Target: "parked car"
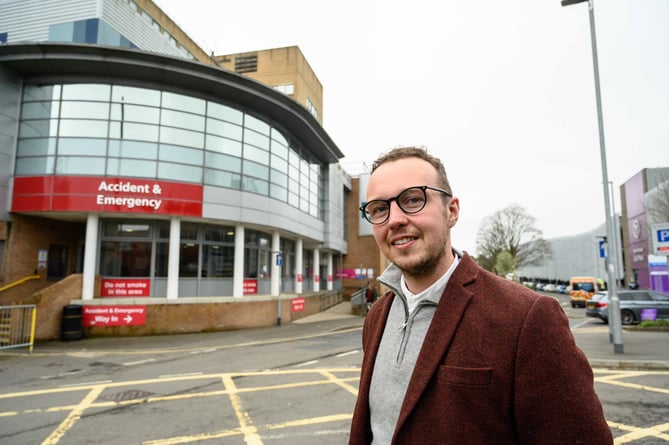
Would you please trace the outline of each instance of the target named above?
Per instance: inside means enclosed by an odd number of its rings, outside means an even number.
[[[558,292],[560,294],[564,294],[568,292],[568,286],[566,285],[558,285],[556,288],[556,292]]]
[[[644,319],[669,319],[669,294],[648,290],[632,290],[618,292],[621,314],[621,323],[624,325],[629,325],[641,322]],[[599,318],[607,324],[609,319],[609,301],[607,292],[599,292],[586,302],[586,316],[591,317]]]
[[[544,285],[543,290],[545,292],[555,292],[556,290],[556,286],[553,284],[549,283]]]

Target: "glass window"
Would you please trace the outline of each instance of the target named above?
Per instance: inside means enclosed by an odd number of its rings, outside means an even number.
[[[299,205],[299,198],[298,194],[290,192],[289,192],[288,196],[288,200],[289,204],[295,207],[298,207]]]
[[[204,278],[232,278],[234,270],[234,246],[216,245],[203,245],[203,259],[201,276]]]
[[[236,189],[241,189],[241,175],[225,171],[215,170],[209,169],[205,169],[205,177],[204,182],[207,184],[224,187]]]
[[[258,179],[247,177],[242,177],[242,188],[243,190],[260,194],[267,195],[269,194],[269,186],[268,182]]]
[[[110,102],[110,94],[111,86],[102,84],[65,84],[62,89],[62,100],[80,100],[95,101]]]
[[[198,226],[193,223],[181,223],[180,238],[182,240],[198,240]]]
[[[203,151],[200,150],[165,144],[161,144],[159,150],[159,157],[161,161],[171,161],[171,162],[188,164],[201,166],[203,161]]]
[[[116,242],[120,249],[121,265],[121,272],[120,276],[125,277],[150,277],[151,251],[151,242]]]
[[[162,108],[169,108],[204,115],[206,108],[206,102],[201,99],[183,95],[169,92],[163,92],[162,101]]]
[[[107,175],[118,176],[138,177],[151,178],[156,178],[157,162],[153,161],[133,159],[125,159],[109,158],[107,162]]]
[[[198,131],[204,131],[205,120],[204,116],[177,111],[163,109],[161,115],[161,124],[169,126],[176,127]]]
[[[226,226],[218,227],[204,227],[204,235],[205,241],[213,241],[224,242],[234,244],[234,228]]]
[[[159,127],[155,125],[131,123],[127,122],[118,122],[112,121],[110,124],[110,133],[109,137],[113,139],[130,139],[154,142],[158,140],[158,131]]]
[[[167,277],[169,253],[169,244],[164,242],[157,242],[155,246],[156,248],[155,268],[154,273],[154,277]]]
[[[65,118],[101,119],[109,119],[109,103],[74,101],[63,101],[61,105],[61,110],[60,117]]]
[[[287,173],[288,171],[288,163],[284,160],[272,154],[271,157],[271,167],[274,169],[283,173]]]
[[[180,252],[179,277],[197,277],[199,256],[199,245],[195,243],[181,243]]]
[[[16,175],[31,175],[52,174],[54,173],[55,157],[51,156],[46,157],[18,158],[16,162]]]
[[[241,160],[240,158],[223,154],[214,153],[207,151],[205,154],[205,166],[212,168],[228,170],[234,172],[241,172]]]
[[[135,158],[140,158],[153,160],[157,159],[158,147],[156,143],[143,142],[128,140],[113,140],[109,140],[109,149],[108,154],[110,157]]]
[[[104,221],[103,226],[103,236],[107,237],[142,238],[146,238],[151,236],[151,226],[148,224],[137,221],[137,222]]]
[[[204,144],[204,134],[199,132],[168,127],[160,126],[160,142],[165,143],[199,148],[203,148]]]
[[[266,166],[269,164],[269,152],[246,144],[244,144],[244,159],[257,162]]]
[[[288,157],[288,151],[287,147],[280,144],[273,140],[271,143],[271,151],[274,157],[278,159],[286,160]]]
[[[120,86],[118,85],[113,87],[112,92],[112,102],[128,103],[158,107],[160,106],[160,91],[126,86]]]
[[[111,119],[114,120],[130,122],[139,122],[157,124],[159,123],[160,115],[160,109],[145,106],[122,104],[111,104]]]
[[[226,153],[234,156],[241,157],[242,155],[242,146],[241,142],[232,140],[225,138],[215,136],[207,135],[206,138],[206,147],[208,150],[221,152],[222,153]]]
[[[252,176],[258,178],[265,179],[265,180],[269,179],[269,169],[267,166],[256,163],[248,160],[243,160],[243,174],[246,176]]]
[[[59,100],[61,92],[61,85],[48,85],[44,86],[32,85],[26,85],[23,92],[23,99],[25,102],[32,101],[42,101]]]
[[[40,137],[57,136],[58,120],[56,119],[49,120],[40,120],[24,121],[20,123],[19,132],[19,138]]]
[[[106,139],[67,138],[60,138],[58,146],[58,155],[81,155],[102,156],[106,156]]]
[[[57,118],[59,113],[59,108],[60,102],[53,102],[50,101],[46,102],[27,102],[23,104],[21,112],[21,120],[32,119],[40,119]]]
[[[207,118],[207,127],[206,129],[207,133],[225,137],[236,140],[241,141],[242,139],[243,129],[241,126],[226,122],[210,118]]]
[[[243,123],[243,114],[241,111],[231,108],[227,106],[212,102],[208,102],[208,116],[234,123],[241,126]]]
[[[285,202],[288,201],[288,192],[286,188],[278,186],[274,184],[270,184],[270,195],[272,198],[280,200]]]
[[[54,155],[56,147],[56,138],[37,138],[35,139],[21,139],[18,141],[17,156],[35,156]]]
[[[278,142],[278,146],[287,147],[289,146],[288,140],[286,138],[278,129],[274,128],[272,128],[271,132],[271,136],[273,140],[273,147]]]
[[[269,151],[269,138],[267,135],[258,133],[254,131],[248,129],[244,129],[244,144],[251,144]]]
[[[286,174],[282,172],[280,172],[274,169],[271,169],[271,182],[274,184],[280,185],[285,188],[287,188],[288,182],[288,178]]]
[[[98,175],[104,175],[105,171],[105,158],[83,157],[58,156],[56,163],[56,174],[75,174]]]
[[[255,117],[248,114],[245,114],[244,126],[245,128],[254,130],[262,134],[269,135],[270,133],[270,126],[265,122]]]
[[[60,123],[59,136],[64,137],[70,136],[89,137],[95,137],[106,138],[108,135],[108,122],[106,121],[87,120],[79,119],[71,119],[67,120],[61,120]]]
[[[199,183],[202,182],[202,167],[198,167],[181,164],[177,164],[166,162],[159,162],[158,169],[158,178],[163,179],[182,181]]]

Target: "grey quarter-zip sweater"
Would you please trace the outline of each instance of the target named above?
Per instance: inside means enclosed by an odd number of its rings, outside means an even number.
[[[420,350],[438,304],[450,276],[457,265],[457,259],[446,273],[429,288],[420,294],[420,299],[410,313],[407,297],[403,291],[402,280],[402,271],[392,263],[377,280],[387,286],[398,297],[393,300],[379,348],[370,387],[369,397],[370,403],[370,421],[373,434],[373,444],[390,444],[393,436],[400,411]]]

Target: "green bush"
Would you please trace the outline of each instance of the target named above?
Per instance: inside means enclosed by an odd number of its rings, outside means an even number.
[[[648,327],[669,327],[669,319],[661,319],[657,320],[645,320],[641,322],[638,326],[643,328]]]

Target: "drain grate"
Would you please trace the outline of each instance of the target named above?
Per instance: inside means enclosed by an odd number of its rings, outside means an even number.
[[[116,402],[120,402],[139,399],[143,399],[147,398],[155,393],[138,390],[129,390],[101,397],[103,399]]]

